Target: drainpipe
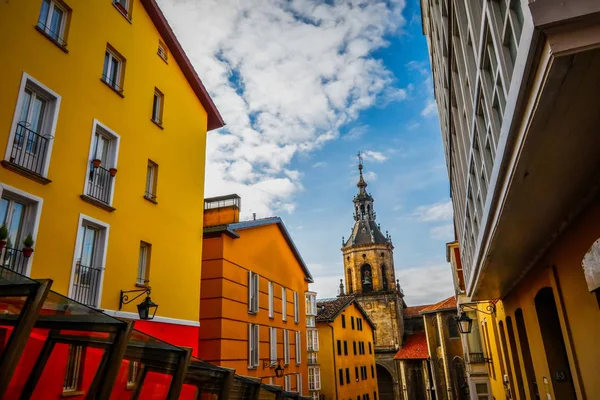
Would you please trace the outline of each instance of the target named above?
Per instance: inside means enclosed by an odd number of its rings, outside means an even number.
[[[334,378],[335,386],[334,384],[335,392],[335,397],[337,400],[338,396],[337,390],[338,380],[337,375],[336,358],[336,351],[335,344],[334,331],[333,327],[330,322],[328,325],[329,326],[331,330],[332,346],[333,356],[334,368],[333,372],[334,374]]]

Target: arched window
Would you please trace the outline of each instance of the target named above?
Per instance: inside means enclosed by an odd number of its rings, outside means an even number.
[[[386,272],[386,267],[383,263],[381,266],[381,276],[382,286],[382,290],[388,290],[388,284]]]
[[[347,270],[347,286],[348,294],[354,293],[353,292],[353,285],[352,274],[352,270],[353,269],[349,268]]]
[[[362,291],[365,292],[370,292],[373,290],[372,277],[372,273],[371,266],[368,264],[364,264],[361,268],[361,277]]]
[[[456,319],[454,315],[451,315],[447,317],[446,321],[448,333],[448,337],[452,339],[455,339],[460,337],[457,324]]]

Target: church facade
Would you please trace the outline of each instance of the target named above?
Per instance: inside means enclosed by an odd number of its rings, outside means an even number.
[[[354,197],[354,224],[350,237],[342,240],[342,250],[344,262],[345,294],[354,296],[376,326],[375,337],[375,346],[378,389],[381,400],[401,399],[401,390],[399,383],[399,373],[397,365],[394,361],[394,356],[402,345],[404,330],[403,310],[406,308],[399,282],[395,277],[392,240],[388,233],[383,234],[380,226],[376,221],[376,214],[373,206],[374,198],[366,191],[367,185],[362,174],[363,166],[362,159],[359,155],[359,180],[357,184],[358,192]],[[340,283],[340,294],[344,295],[344,285]]]

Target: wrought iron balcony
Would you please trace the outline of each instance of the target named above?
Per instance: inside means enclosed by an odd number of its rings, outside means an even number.
[[[97,307],[99,297],[102,268],[90,267],[78,263],[76,264],[75,275],[73,282],[73,292],[71,298],[79,302],[92,307]]]
[[[61,47],[66,49],[67,44],[65,40],[61,37],[59,33],[54,31],[49,27],[42,22],[43,21],[38,21],[37,28],[48,37]]]
[[[123,89],[116,80],[111,79],[110,77],[106,75],[102,75],[102,81],[104,82],[111,88],[118,93],[121,94],[123,93]]]
[[[20,274],[26,275],[27,271],[28,262],[28,258],[24,256],[22,250],[17,249],[15,248],[5,247],[0,254],[0,265],[11,270]]]
[[[488,359],[484,357],[484,353],[469,353],[469,359],[470,363],[474,364],[481,363],[487,363],[488,361]]]
[[[49,139],[26,127],[25,123],[17,123],[17,125],[12,145],[10,152],[9,161],[22,169],[40,176],[42,176],[44,171],[44,164],[47,153]]]
[[[96,200],[106,204],[110,204],[112,184],[112,177],[109,170],[100,166],[96,167],[92,166],[89,173],[88,187],[86,195]]]

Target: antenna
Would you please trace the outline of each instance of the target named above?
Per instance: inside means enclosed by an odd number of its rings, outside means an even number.
[[[359,163],[359,169],[363,170],[362,169],[363,165],[363,159],[362,152],[360,151],[358,151],[357,155]]]

